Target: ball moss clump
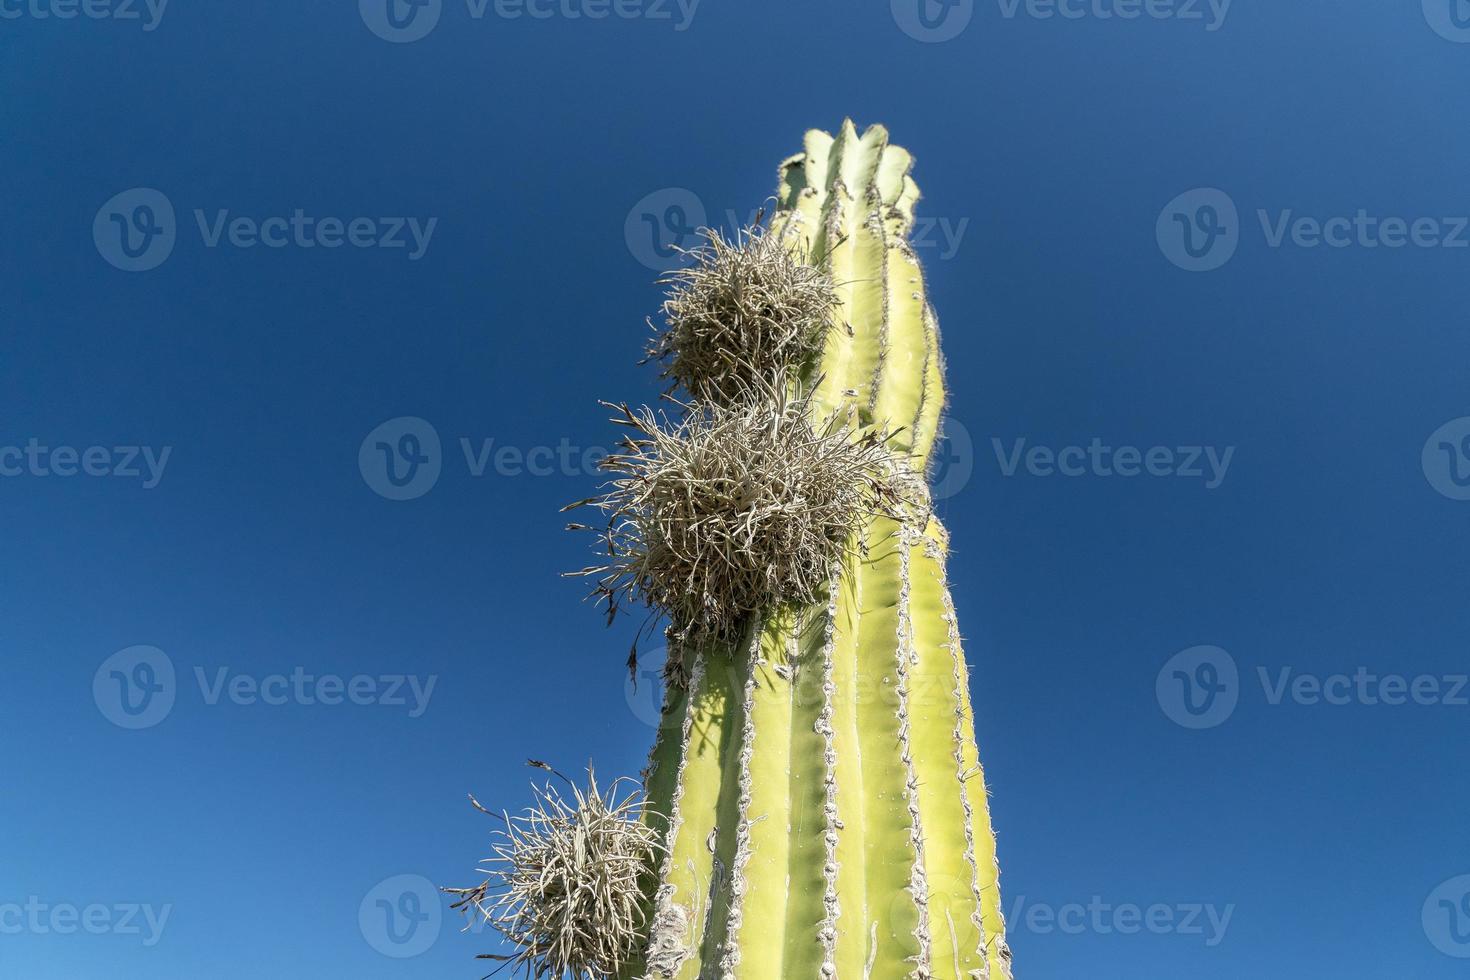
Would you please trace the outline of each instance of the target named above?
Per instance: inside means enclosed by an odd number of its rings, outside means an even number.
[[[605,510],[608,519],[599,544],[606,561],[578,573],[597,577],[596,595],[608,602],[611,615],[624,603],[641,603],[669,617],[671,638],[733,638],[754,611],[783,603],[805,604],[818,601],[836,567],[868,519],[876,513],[895,514],[915,500],[917,483],[889,449],[887,437],[875,431],[860,435],[832,425],[820,432],[811,423],[807,400],[774,396],[731,405],[693,408],[679,422],[619,405],[617,422],[633,430],[621,451],[602,462],[614,475],[604,495],[584,502]]]
[[[504,823],[481,870],[488,877],[475,888],[447,890],[461,897],[451,906],[481,917],[517,949],[512,954],[481,954],[483,959],[498,960],[529,979],[601,980],[616,975],[637,953],[648,915],[640,884],[663,849],[656,831],[641,819],[646,806],[631,780],[618,779],[603,793],[590,769],[587,789],[571,784],[571,800],[551,784],[535,787],[535,804],[519,816],[497,815]]]
[[[803,261],[783,238],[756,225],[728,239],[718,230],[703,229],[704,244],[687,252],[692,264],[663,278],[669,294],[662,306],[666,327],[649,347],[650,358],[662,362],[665,376],[699,402],[728,405],[789,370],[799,371],[819,354],[833,325],[838,301],[830,274]]]

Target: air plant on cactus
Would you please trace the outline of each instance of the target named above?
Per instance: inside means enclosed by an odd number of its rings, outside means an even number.
[[[794,365],[805,364],[822,350],[828,331],[834,327],[837,298],[828,272],[803,260],[782,236],[768,234],[760,224],[738,231],[728,241],[721,230],[703,229],[704,244],[685,253],[691,264],[667,275],[661,282],[669,289],[663,308],[665,327],[648,347],[650,358],[664,363],[663,375],[704,404],[727,404],[765,392]]]
[[[534,787],[535,804],[519,815],[497,814],[503,828],[496,831],[491,857],[482,862],[483,881],[475,887],[446,889],[459,897],[451,907],[481,918],[517,949],[514,954],[485,954],[481,957],[519,968],[528,978],[590,980],[616,975],[627,962],[648,922],[638,881],[663,847],[656,834],[642,819],[646,803],[627,779],[615,780],[604,793],[590,768],[585,789],[556,774],[570,787],[570,799],[552,783]],[[480,811],[490,813],[470,797]]]
[[[1011,976],[987,793],[976,747],[967,664],[946,576],[947,536],[922,485],[946,400],[938,325],[909,236],[919,195],[909,155],[876,126],[859,135],[849,120],[836,135],[809,131],[803,152],[782,163],[776,207],[768,224],[727,237],[710,231],[688,267],[669,276],[664,328],[650,349],[681,398],[673,415],[613,406],[629,434],[602,495],[579,503],[605,512],[600,561],[584,570],[611,611],[642,604],[668,623],[663,717],[644,777],[636,822],[657,844],[637,877],[622,876],[622,906],[643,910],[610,977],[620,980],[889,980],[893,978],[1008,980]],[[569,957],[551,958],[538,948],[529,958],[548,970],[570,969]],[[589,914],[568,909],[584,933],[596,927]]]
[[[615,421],[632,430],[622,452],[607,457],[602,467],[615,475],[605,495],[575,505],[593,504],[608,514],[601,541],[605,560],[578,573],[598,577],[596,593],[614,610],[626,599],[655,609],[670,621],[669,635],[680,639],[733,637],[756,612],[778,602],[818,603],[835,566],[870,514],[897,514],[918,483],[897,472],[884,435],[873,431],[858,436],[829,422],[820,432],[812,425],[808,400],[787,397],[783,383],[768,387],[767,397],[695,406],[674,423],[646,408],[639,412],[617,405]]]

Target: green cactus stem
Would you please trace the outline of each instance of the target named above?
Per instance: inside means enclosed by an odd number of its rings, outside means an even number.
[[[649,821],[668,847],[648,886],[652,923],[645,954],[621,976],[682,980],[750,980],[939,978],[1009,980],[1011,973],[987,793],[976,746],[967,668],[946,576],[946,533],[935,517],[916,508],[911,518],[872,515],[835,569],[819,603],[767,608],[738,636],[691,640],[675,651],[684,683],[670,683],[662,723],[645,777]],[[814,426],[837,419],[858,434],[882,431],[915,471],[923,473],[939,427],[945,395],[937,318],[928,304],[921,266],[908,240],[919,194],[910,174],[912,158],[876,125],[860,135],[849,120],[836,136],[810,131],[803,152],[781,164],[778,208],[767,234],[780,234],[797,256],[829,273],[839,300],[824,349],[802,369]]]

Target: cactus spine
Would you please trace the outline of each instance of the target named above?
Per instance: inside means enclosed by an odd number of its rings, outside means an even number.
[[[945,574],[946,531],[928,513],[911,521],[874,516],[850,557],[834,570],[825,603],[767,609],[737,642],[705,641],[679,651],[688,683],[669,685],[662,723],[645,777],[651,820],[668,848],[649,889],[653,909],[647,951],[623,976],[684,980],[738,980],[938,978],[1008,980],[1011,976],[988,803],[974,736],[967,670]],[[912,159],[876,125],[860,135],[849,120],[836,136],[809,131],[803,152],[783,162],[772,232],[782,234],[799,254],[829,270],[842,302],[821,358],[805,368],[814,422],[845,419],[857,430],[898,430],[891,443],[921,473],[937,436],[945,395],[937,320],[926,301],[921,267],[908,240],[919,190],[909,175]]]

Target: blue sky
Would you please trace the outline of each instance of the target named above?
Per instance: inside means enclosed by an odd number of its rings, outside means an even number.
[[[559,505],[592,492],[596,452],[615,438],[596,399],[650,400],[658,385],[638,360],[661,254],[684,226],[752,212],[806,128],[882,122],[917,155],[923,255],[944,334],[953,397],[940,493],[1000,844],[1015,963],[1024,978],[1462,977],[1470,947],[1470,853],[1464,836],[1470,421],[1465,289],[1470,141],[1457,100],[1470,76],[1470,13],[1463,0],[1379,3],[879,2],[472,2],[261,5],[0,0],[0,527],[0,737],[0,977],[479,977],[490,937],[466,935],[424,885],[471,884],[491,826],[464,798],[515,809],[529,799],[527,756],[612,775],[638,772],[652,736],[645,694],[625,691],[622,665],[636,621],[608,628],[561,572],[585,562],[587,541],[562,532]],[[402,467],[388,480],[379,442]]]

